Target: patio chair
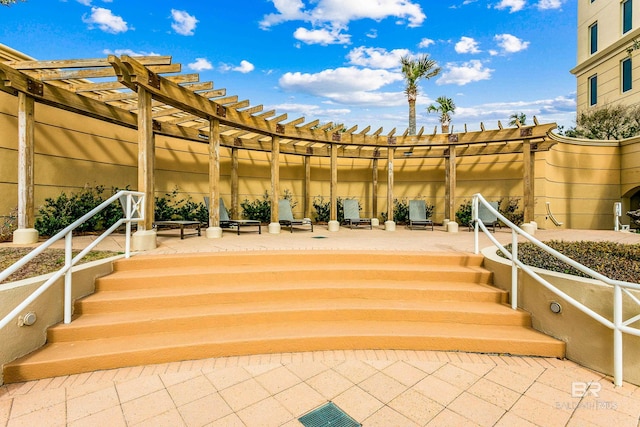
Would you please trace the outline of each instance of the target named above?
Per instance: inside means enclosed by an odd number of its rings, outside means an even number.
[[[497,225],[501,229],[501,225],[496,215],[489,211],[483,204],[479,204],[478,209],[478,216],[480,220],[482,220],[483,224],[488,227],[491,226],[494,233]],[[499,206],[499,202],[488,202],[497,212]],[[469,225],[469,231],[471,231],[475,225],[473,219]]]
[[[432,231],[434,230],[434,225],[433,221],[429,218],[427,218],[426,208],[426,204],[424,200],[409,200],[409,228],[413,230],[416,227],[420,228],[424,228],[426,230],[429,225]]]
[[[370,229],[372,229],[371,218],[361,218],[359,213],[359,209],[360,211],[358,200],[354,199],[346,199],[343,201],[344,219],[344,223],[350,227],[350,228],[357,227],[360,225],[368,225]]]
[[[292,210],[290,202],[288,199],[280,199],[278,205],[278,216],[279,224],[284,227],[289,227],[292,234],[293,232],[294,226],[301,227],[309,227],[311,232],[313,232],[313,225],[310,219],[307,218],[303,219],[294,219]]]
[[[238,235],[240,235],[241,228],[246,227],[257,227],[259,235],[261,233],[261,225],[260,221],[256,220],[251,220],[237,219],[239,220],[230,219],[228,211],[225,206],[222,196],[219,200],[219,223],[220,228],[227,229],[235,229]],[[205,196],[205,205],[209,211],[209,197]]]

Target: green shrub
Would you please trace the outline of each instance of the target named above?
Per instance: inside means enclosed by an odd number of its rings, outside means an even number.
[[[640,283],[640,245],[636,244],[632,245],[606,241],[597,242],[587,241],[569,242],[552,240],[544,243],[548,246],[576,261],[612,279],[636,283]],[[524,264],[552,271],[583,277],[590,277],[543,251],[531,243],[526,242],[518,244],[518,257]],[[510,251],[512,245],[505,245],[506,249]],[[497,251],[499,255],[504,257],[501,251]]]
[[[179,189],[177,186],[169,193],[165,193],[164,197],[156,197],[155,202],[154,221],[179,220],[199,221],[207,225],[209,217],[205,202],[199,203],[194,202],[190,195],[185,198],[178,199]]]
[[[321,222],[328,223],[330,219],[330,200],[325,201],[322,196],[316,196],[313,200],[312,205],[316,211],[315,218],[315,222]],[[337,203],[337,219],[341,224],[344,219],[344,215],[343,200],[341,197],[337,197],[336,201]]]
[[[105,187],[100,185],[94,187],[85,186],[79,193],[72,193],[68,196],[64,192],[56,198],[47,198],[44,205],[39,210],[39,217],[34,224],[40,235],[51,237],[99,205],[107,198],[102,196]],[[120,203],[114,203],[81,225],[76,230],[81,233],[103,231],[115,223],[123,215]],[[112,189],[111,197],[118,189]]]
[[[455,214],[456,218],[458,224],[466,226],[471,223],[472,217],[472,200],[465,200],[459,207]]]
[[[257,220],[263,223],[271,223],[271,202],[269,193],[266,189],[261,199],[257,199],[253,201],[246,199],[240,204],[243,218],[251,220]],[[289,190],[285,189],[282,196],[283,199],[289,200],[292,210],[297,206],[297,202],[293,200],[293,195]]]
[[[499,204],[499,212],[503,215],[510,221],[516,225],[520,226],[524,221],[524,215],[523,211],[519,210],[519,198],[511,197],[505,197],[500,199]]]
[[[13,232],[17,229],[17,208],[14,208],[8,215],[0,217],[0,242],[3,242],[11,240]]]
[[[398,224],[407,224],[409,221],[409,202],[407,198],[400,199],[394,199],[394,221]],[[426,204],[426,215],[429,219],[433,214],[435,207],[436,206],[432,205]],[[388,212],[384,212],[380,214],[384,222],[388,217]]]

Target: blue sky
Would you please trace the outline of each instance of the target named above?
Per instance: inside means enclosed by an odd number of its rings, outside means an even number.
[[[455,129],[478,130],[482,121],[488,129],[497,128],[498,119],[506,126],[511,114],[525,112],[530,125],[534,114],[541,123],[555,122],[566,127],[575,125],[575,77],[568,71],[576,65],[577,4],[575,0],[466,0],[444,1],[390,0],[183,0],[179,1],[97,0],[29,0],[1,8],[0,42],[39,60],[97,58],[110,54],[169,55],[182,66],[182,73],[199,73],[202,81],[213,81],[215,88],[227,88],[227,93],[288,115],[290,121],[299,117],[360,127],[383,128],[385,134],[395,127],[400,134],[408,127],[408,107],[400,65],[400,56],[427,54],[443,69],[438,77],[420,81],[417,105],[417,126],[431,132],[439,120],[425,109],[439,96],[452,97],[457,107],[451,121]]]

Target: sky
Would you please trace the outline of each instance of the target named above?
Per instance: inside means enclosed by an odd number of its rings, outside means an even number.
[[[401,56],[417,57],[426,53],[442,71],[437,77],[420,80],[416,111],[417,128],[430,132],[439,124],[438,114],[426,110],[441,95],[452,99],[456,106],[452,119],[453,130],[479,130],[481,121],[487,129],[497,129],[499,119],[506,127],[512,114],[524,113],[530,125],[535,115],[540,123],[555,123],[566,128],[575,126],[576,78],[569,72],[576,64],[577,0],[430,0],[153,0],[25,0],[0,9],[0,42],[38,60],[103,58],[109,55],[166,55],[182,65],[182,73],[200,73],[200,81],[213,81],[214,87],[251,102],[251,106],[264,105],[264,111],[275,109],[278,115],[288,113],[288,121],[300,118],[357,127],[361,131],[371,125],[371,132],[383,127],[383,135],[395,128],[398,135],[408,129],[408,105],[400,62]]]

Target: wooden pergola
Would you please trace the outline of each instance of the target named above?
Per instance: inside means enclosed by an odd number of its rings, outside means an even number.
[[[32,228],[34,224],[33,180],[34,170],[34,102],[40,103],[137,130],[138,140],[138,190],[146,194],[145,222],[138,229],[151,230],[153,224],[154,176],[154,136],[163,135],[209,145],[209,168],[210,226],[219,226],[220,147],[230,147],[232,159],[232,206],[237,207],[238,163],[238,149],[271,152],[271,221],[277,222],[278,214],[280,153],[303,156],[305,166],[305,189],[310,185],[310,156],[330,157],[331,182],[330,191],[330,219],[337,220],[337,161],[338,157],[372,159],[374,196],[377,192],[377,172],[380,159],[386,160],[388,175],[388,217],[393,219],[393,164],[395,159],[420,158],[446,158],[445,179],[445,217],[450,218],[455,214],[456,162],[457,157],[523,153],[524,222],[533,221],[534,195],[534,161],[536,152],[548,150],[557,142],[548,137],[557,124],[539,124],[534,117],[534,125],[504,128],[498,121],[498,129],[477,131],[449,133],[425,133],[424,128],[415,135],[397,134],[395,128],[383,135],[382,127],[372,132],[370,125],[358,132],[358,126],[308,121],[303,117],[289,120],[287,114],[277,114],[275,110],[263,111],[263,105],[251,106],[249,100],[239,100],[238,95],[228,95],[225,89],[214,89],[213,82],[199,82],[199,74],[180,74],[181,64],[173,64],[170,56],[135,57],[111,55],[101,59],[30,61],[12,61],[0,63],[0,89],[18,97],[19,144],[18,191],[18,228]],[[375,195],[372,210],[377,211]]]

